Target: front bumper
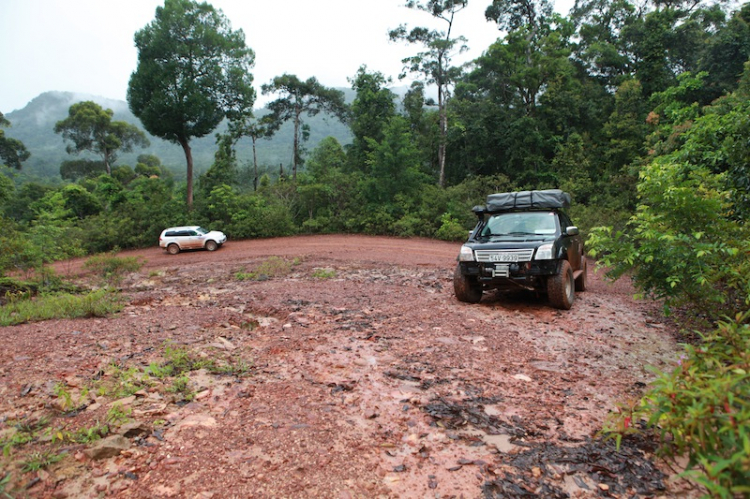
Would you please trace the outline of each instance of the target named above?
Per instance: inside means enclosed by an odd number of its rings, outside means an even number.
[[[460,262],[461,271],[463,275],[475,278],[487,287],[499,287],[506,285],[534,286],[548,276],[556,274],[557,270],[557,260],[541,260],[537,261],[512,263],[482,262]]]

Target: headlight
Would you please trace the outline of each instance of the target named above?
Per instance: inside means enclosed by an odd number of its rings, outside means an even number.
[[[465,245],[463,245],[460,250],[459,257],[459,261],[475,261],[475,259],[473,250],[469,247]]]
[[[553,259],[552,250],[553,252],[553,244],[546,244],[544,245],[538,246],[534,260],[549,260]]]

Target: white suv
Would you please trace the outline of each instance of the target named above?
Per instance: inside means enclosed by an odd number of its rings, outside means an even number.
[[[173,227],[165,229],[161,234],[159,238],[159,246],[166,249],[172,255],[178,254],[181,250],[194,249],[205,249],[209,251],[214,251],[224,243],[227,239],[226,235],[222,232],[218,231],[209,231],[199,226],[184,226],[182,227]]]

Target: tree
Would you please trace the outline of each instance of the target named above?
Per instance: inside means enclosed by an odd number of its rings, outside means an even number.
[[[351,106],[351,118],[350,127],[354,136],[353,143],[348,153],[351,163],[355,169],[363,170],[366,157],[371,151],[368,139],[373,139],[377,142],[382,141],[385,128],[390,120],[395,114],[394,93],[384,87],[391,82],[381,72],[368,73],[366,66],[361,66],[354,77],[348,81],[352,84],[352,89],[356,91],[356,96]]]
[[[62,135],[63,139],[71,142],[65,149],[70,154],[76,154],[87,151],[100,155],[107,174],[111,174],[111,167],[116,161],[118,151],[131,152],[134,146],[147,147],[151,145],[143,132],[135,126],[123,121],[111,121],[114,113],[111,109],[104,109],[93,101],[85,101],[71,105],[67,118],[57,122],[54,128],[55,132]]]
[[[6,166],[20,170],[22,166],[22,162],[29,158],[30,154],[23,143],[16,139],[5,136],[4,130],[0,128],[0,164],[5,164]],[[0,112],[0,127],[10,127],[10,122]]]
[[[181,146],[185,154],[187,166],[187,206],[192,210],[193,194],[193,161],[189,140],[204,136],[214,130],[224,117],[232,118],[252,107],[255,97],[250,70],[254,63],[254,52],[246,46],[243,30],[233,31],[223,12],[206,3],[199,3],[189,0],[165,0],[164,7],[157,7],[154,21],[135,34],[135,43],[139,53],[137,70],[131,75],[128,88],[128,100],[131,111],[140,118],[147,132]]]
[[[252,116],[243,116],[230,122],[229,127],[229,131],[235,142],[246,136],[251,138],[252,143],[254,175],[253,178],[253,190],[257,192],[259,177],[258,179],[257,140],[260,138],[266,138],[272,136],[277,129],[278,123],[274,123],[271,115],[266,115],[258,121]]]
[[[461,76],[461,68],[450,66],[454,50],[461,53],[467,50],[466,39],[462,36],[450,38],[455,14],[467,7],[468,0],[429,0],[425,3],[415,0],[407,0],[406,7],[424,11],[447,23],[446,31],[429,30],[423,27],[415,27],[409,32],[404,24],[389,32],[390,39],[394,41],[404,41],[410,44],[422,44],[426,50],[414,56],[403,59],[405,73],[401,74],[402,79],[406,72],[421,74],[425,79],[425,83],[429,85],[433,84],[437,86],[440,136],[438,147],[439,185],[444,187],[445,177],[445,165],[448,124],[446,105],[450,97],[450,86]]]
[[[321,85],[314,76],[303,82],[295,75],[284,74],[273,79],[271,83],[262,85],[262,94],[281,94],[277,99],[268,104],[268,108],[271,112],[269,119],[273,127],[277,128],[285,121],[292,120],[294,125],[293,148],[293,178],[296,179],[298,166],[301,162],[300,142],[304,140],[302,134],[306,131],[302,122],[302,115],[315,116],[322,110],[332,114],[343,122],[347,121],[348,110],[344,100],[344,95],[341,91]]]

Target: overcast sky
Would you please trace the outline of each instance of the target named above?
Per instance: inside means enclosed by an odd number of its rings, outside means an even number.
[[[128,80],[138,63],[132,35],[153,20],[156,7],[163,4],[163,0],[0,0],[0,112],[5,114],[23,107],[33,98],[46,91],[67,91],[125,100]],[[225,13],[233,28],[244,30],[247,45],[255,51],[256,59],[253,73],[261,104],[260,85],[269,82],[273,77],[288,73],[304,79],[314,76],[324,85],[331,87],[350,87],[348,81],[362,64],[391,78],[399,85],[398,75],[402,68],[401,59],[416,53],[419,47],[389,41],[387,31],[403,23],[409,26],[426,26],[442,30],[447,26],[424,12],[407,9],[403,0],[211,0],[211,4]],[[492,0],[471,0],[467,8],[456,15],[453,34],[466,36],[470,51],[454,60],[454,64],[477,58],[500,35],[494,23],[486,22],[483,13]]]

